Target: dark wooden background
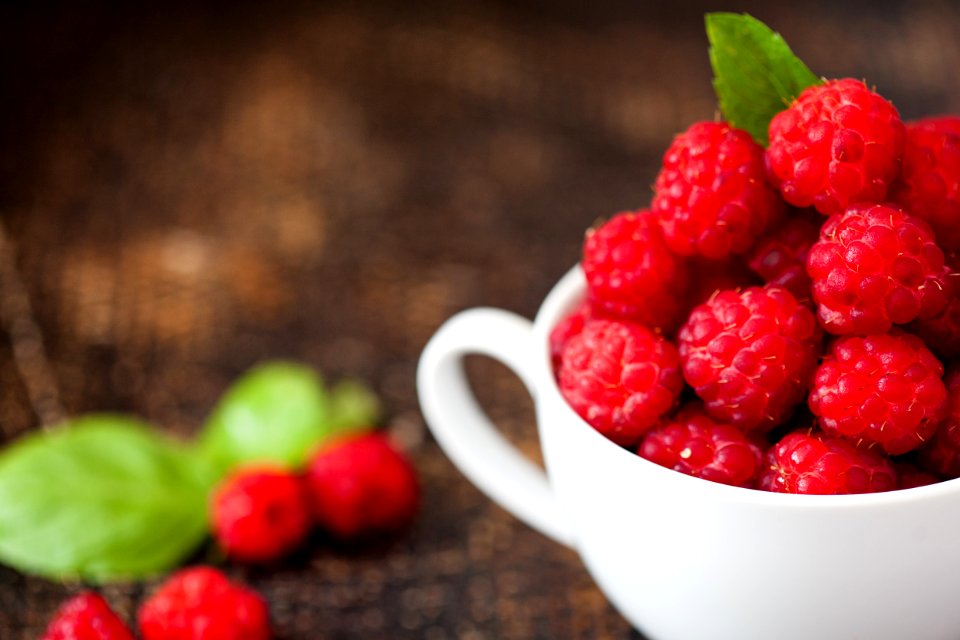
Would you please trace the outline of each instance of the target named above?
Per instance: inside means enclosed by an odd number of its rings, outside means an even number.
[[[279,638],[638,638],[597,591],[575,556],[520,524],[473,489],[446,460],[426,431],[415,399],[414,374],[419,350],[445,317],[470,306],[494,304],[530,316],[553,282],[576,260],[582,232],[595,218],[647,204],[659,157],[674,134],[694,120],[715,116],[701,15],[711,2],[407,2],[166,5],[135,9],[99,4],[5,3],[0,10],[0,171],[0,320],[0,442],[8,442],[46,422],[93,410],[131,411],[185,437],[194,432],[229,381],[261,358],[292,357],[317,365],[330,377],[360,376],[385,399],[391,432],[412,454],[423,477],[426,502],[415,527],[392,542],[345,550],[319,538],[301,555],[270,569],[228,568],[268,597]],[[745,7],[781,31],[818,74],[862,76],[893,100],[907,118],[960,109],[960,8],[950,2],[758,3]],[[36,639],[59,602],[80,586],[55,584],[0,567],[0,639]],[[518,382],[500,365],[476,361],[470,369],[489,412],[524,451],[537,456],[531,407]],[[129,619],[151,584],[106,587],[110,602]]]

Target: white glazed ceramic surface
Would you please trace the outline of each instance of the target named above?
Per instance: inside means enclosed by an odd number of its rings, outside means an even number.
[[[692,478],[655,465],[606,440],[575,414],[561,397],[551,371],[548,343],[549,330],[584,296],[583,274],[575,267],[551,291],[533,324],[509,312],[493,309],[472,309],[450,319],[426,346],[418,369],[418,389],[425,418],[443,450],[471,481],[507,510],[553,539],[577,549],[600,588],[632,624],[654,640],[921,639],[960,639],[960,480],[903,491],[855,496],[796,496],[741,489]],[[517,373],[534,397],[547,474],[522,456],[496,430],[479,409],[463,375],[462,358],[470,352],[498,358]]]

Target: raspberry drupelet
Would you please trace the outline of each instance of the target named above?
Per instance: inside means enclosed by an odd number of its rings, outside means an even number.
[[[889,455],[899,455],[915,449],[932,436],[944,415],[947,392],[942,380],[943,366],[917,337],[895,329],[892,333],[860,337],[852,336],[835,339],[816,372],[809,400],[810,409],[818,417],[821,428],[829,435],[847,438],[854,442],[880,446]]]
[[[569,341],[563,355],[559,376],[560,390],[571,407],[588,423],[615,443],[626,446],[635,444],[644,432],[656,424],[660,418],[674,407],[683,385],[677,348],[662,336],[634,323],[606,320],[595,320],[588,323],[580,334]]]
[[[889,491],[898,488],[896,472],[891,462],[878,452],[857,447],[844,439],[827,436],[818,432],[801,431],[787,434],[768,451],[764,467],[759,480],[759,489],[780,493],[825,495],[854,494]]]
[[[907,125],[907,135],[900,178],[893,189],[891,199],[900,204],[912,214],[927,221],[933,229],[939,245],[947,252],[960,251],[960,116],[943,116],[923,119]]]
[[[769,144],[766,154],[768,174],[787,202],[798,207],[814,206],[825,215],[838,214],[855,202],[879,202],[884,200],[892,183],[898,177],[905,139],[905,127],[895,107],[860,81],[852,79],[840,79],[809,87],[800,94],[790,107],[774,116],[769,125]]]
[[[582,267],[587,280],[588,299],[595,309],[604,314],[641,323],[651,328],[671,332],[680,320],[689,283],[688,269],[684,260],[676,256],[668,249],[656,220],[649,211],[618,214],[602,225],[587,232],[583,250]]]
[[[683,408],[672,418],[667,419],[646,433],[638,450],[639,455],[657,464],[698,478],[735,486],[751,487],[758,474],[762,457],[761,449],[753,443],[738,429],[730,425],[719,423],[708,417],[698,403]]]
[[[955,478],[960,477],[960,366],[953,366],[945,378],[945,383],[947,394],[946,416],[939,426],[934,436],[919,450],[918,459],[921,468],[945,478]]]
[[[765,181],[764,150],[748,133],[723,122],[698,122],[676,137],[664,155],[662,168],[655,182],[655,193],[651,206],[659,221],[669,248],[679,255],[699,255],[713,260],[746,252],[763,233],[783,214],[784,206],[774,190]]]
[[[815,368],[820,351],[822,332],[811,311],[782,286],[750,287],[742,291],[721,291],[706,303],[695,308],[677,336],[685,379],[703,401],[707,412],[717,420],[732,424],[743,430],[768,430],[780,424],[805,396],[810,375]]]
[[[908,323],[916,319],[930,319],[941,313],[954,295],[952,286],[948,283],[949,271],[944,262],[944,256],[927,224],[896,206],[861,204],[850,207],[843,215],[830,218],[821,230],[820,238],[810,249],[807,260],[807,270],[813,282],[813,294],[821,323],[828,332],[839,335],[884,333],[894,325]]]
[[[947,272],[946,283],[948,287],[949,299],[944,309],[934,317],[917,320],[907,326],[909,330],[923,339],[929,349],[944,361],[953,359],[960,355],[960,260],[956,254],[946,254]]]
[[[95,592],[87,591],[71,598],[60,607],[40,640],[134,640],[134,637],[123,621],[110,608],[104,599]]]
[[[765,283],[781,286],[788,290],[800,301],[811,301],[811,281],[806,269],[806,260],[810,248],[819,238],[820,225],[803,215],[794,215],[761,239],[748,256],[748,265],[753,272],[762,278]]]

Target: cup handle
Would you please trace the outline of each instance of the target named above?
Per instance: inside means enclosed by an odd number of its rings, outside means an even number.
[[[471,354],[484,355],[499,360],[519,376],[532,396],[537,396],[531,349],[532,343],[532,323],[516,314],[493,308],[478,308],[459,313],[447,321],[427,344],[419,361],[417,382],[420,404],[427,423],[443,451],[467,478],[489,497],[525,523],[561,544],[572,547],[573,539],[544,471],[525,457],[499,432],[479,406],[466,378],[463,365],[464,356]]]

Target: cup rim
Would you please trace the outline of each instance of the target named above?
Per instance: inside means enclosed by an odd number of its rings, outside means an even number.
[[[785,494],[727,485],[690,476],[656,464],[612,442],[593,428],[572,409],[563,397],[553,374],[549,338],[552,328],[585,297],[586,283],[582,268],[577,264],[561,277],[545,298],[535,317],[533,331],[535,340],[534,353],[537,382],[537,401],[560,407],[569,417],[558,424],[551,423],[548,428],[572,428],[589,432],[584,435],[600,453],[620,462],[647,466],[647,472],[661,475],[661,482],[680,483],[697,483],[687,487],[707,495],[714,491],[723,500],[795,509],[813,509],[842,510],[875,508],[904,503],[935,501],[960,492],[960,478],[943,481],[925,486],[874,493],[835,495],[811,495]]]

